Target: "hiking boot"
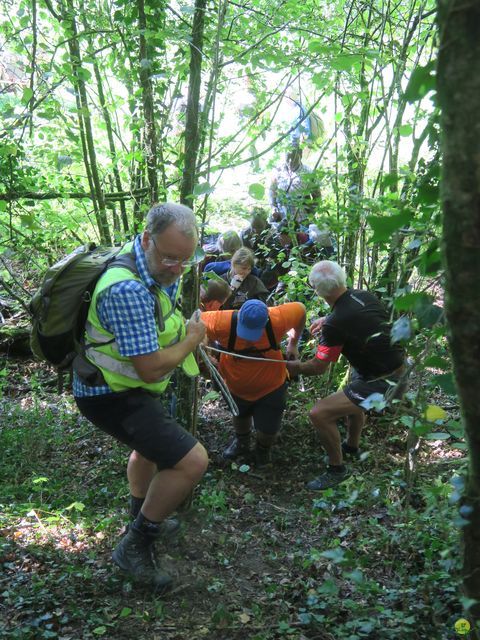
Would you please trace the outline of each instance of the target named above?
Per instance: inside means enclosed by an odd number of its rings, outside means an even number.
[[[167,540],[175,537],[178,533],[180,529],[180,521],[176,518],[167,518],[158,525],[158,537]]]
[[[175,518],[168,518],[161,522],[155,525],[155,529],[150,531],[148,535],[155,539],[153,540],[160,539],[165,542],[174,539],[178,533],[180,529],[180,521]],[[127,534],[133,524],[133,521],[126,525],[125,530],[125,534]]]
[[[271,448],[269,447],[267,448],[256,445],[254,452],[254,456],[253,459],[254,465],[258,468],[269,466],[272,464]]]
[[[324,490],[337,485],[342,482],[350,476],[349,470],[345,467],[343,471],[334,471],[329,468],[322,474],[313,480],[307,483],[307,488],[311,490],[317,491]]]
[[[141,583],[152,585],[157,592],[162,592],[167,590],[172,584],[172,579],[167,575],[160,572],[155,565],[152,554],[152,541],[131,527],[128,532],[116,547],[112,554],[112,559],[119,567]]]
[[[359,460],[361,456],[361,452],[359,448],[353,448],[348,445],[346,441],[343,441],[341,445],[343,457],[347,459],[354,460]]]
[[[250,437],[249,433],[247,437],[243,436],[235,436],[231,443],[226,447],[222,453],[222,456],[224,459],[233,460],[241,456],[248,456],[250,452]]]

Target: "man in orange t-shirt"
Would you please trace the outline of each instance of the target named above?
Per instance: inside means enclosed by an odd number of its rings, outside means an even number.
[[[287,370],[279,344],[288,333],[286,357],[294,360],[298,358],[298,342],[305,324],[305,308],[303,304],[295,302],[268,308],[261,300],[248,300],[237,313],[232,310],[205,312],[201,317],[206,326],[208,339],[220,343],[222,349],[255,358],[251,360],[224,353],[220,355],[219,369],[239,408],[239,416],[232,418],[236,436],[222,454],[225,459],[232,460],[250,453],[250,436],[252,421],[256,432],[255,463],[260,466],[270,463],[270,449],[281,426],[281,422],[286,403],[286,388]]]

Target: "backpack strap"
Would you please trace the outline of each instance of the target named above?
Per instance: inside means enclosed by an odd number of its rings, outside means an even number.
[[[139,275],[135,257],[134,247],[130,252],[121,254],[115,257],[106,269],[118,267],[124,268],[130,271],[135,275]],[[155,290],[155,285],[153,285],[149,290],[154,297],[156,310],[156,318],[160,332],[165,331],[165,322],[159,298]]]
[[[275,350],[276,351],[280,349],[279,345],[277,344],[272,325],[270,317],[269,317],[266,325],[265,328],[266,333],[269,340],[271,350]]]
[[[231,322],[230,331],[227,349],[229,352],[233,352],[234,350],[237,335],[236,330],[237,332],[238,316],[238,311],[234,311],[232,315]]]
[[[269,347],[262,349],[258,349],[254,347],[250,347],[242,350],[235,350],[235,344],[237,336],[238,311],[234,311],[232,315],[229,338],[228,341],[227,351],[231,353],[237,353],[243,355],[250,355],[254,356],[272,350],[277,351],[281,349],[275,339],[272,324],[269,317],[266,326],[265,324],[265,329],[269,342]]]

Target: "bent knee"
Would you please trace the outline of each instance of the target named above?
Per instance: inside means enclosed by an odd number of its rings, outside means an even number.
[[[309,419],[316,427],[317,423],[322,422],[325,418],[325,413],[320,403],[315,405],[310,409],[309,414]]]
[[[209,461],[207,452],[201,443],[197,443],[190,451],[175,467],[184,473],[195,483],[199,482],[207,470]]]
[[[320,402],[319,402],[310,410],[309,415],[310,420],[314,426],[319,427],[326,422],[330,422],[334,418],[334,414],[325,406]]]

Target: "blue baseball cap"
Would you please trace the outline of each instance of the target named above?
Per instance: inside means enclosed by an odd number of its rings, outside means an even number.
[[[254,342],[260,339],[269,317],[268,312],[268,308],[264,302],[254,299],[244,303],[239,312],[237,323],[237,335],[239,338]]]

